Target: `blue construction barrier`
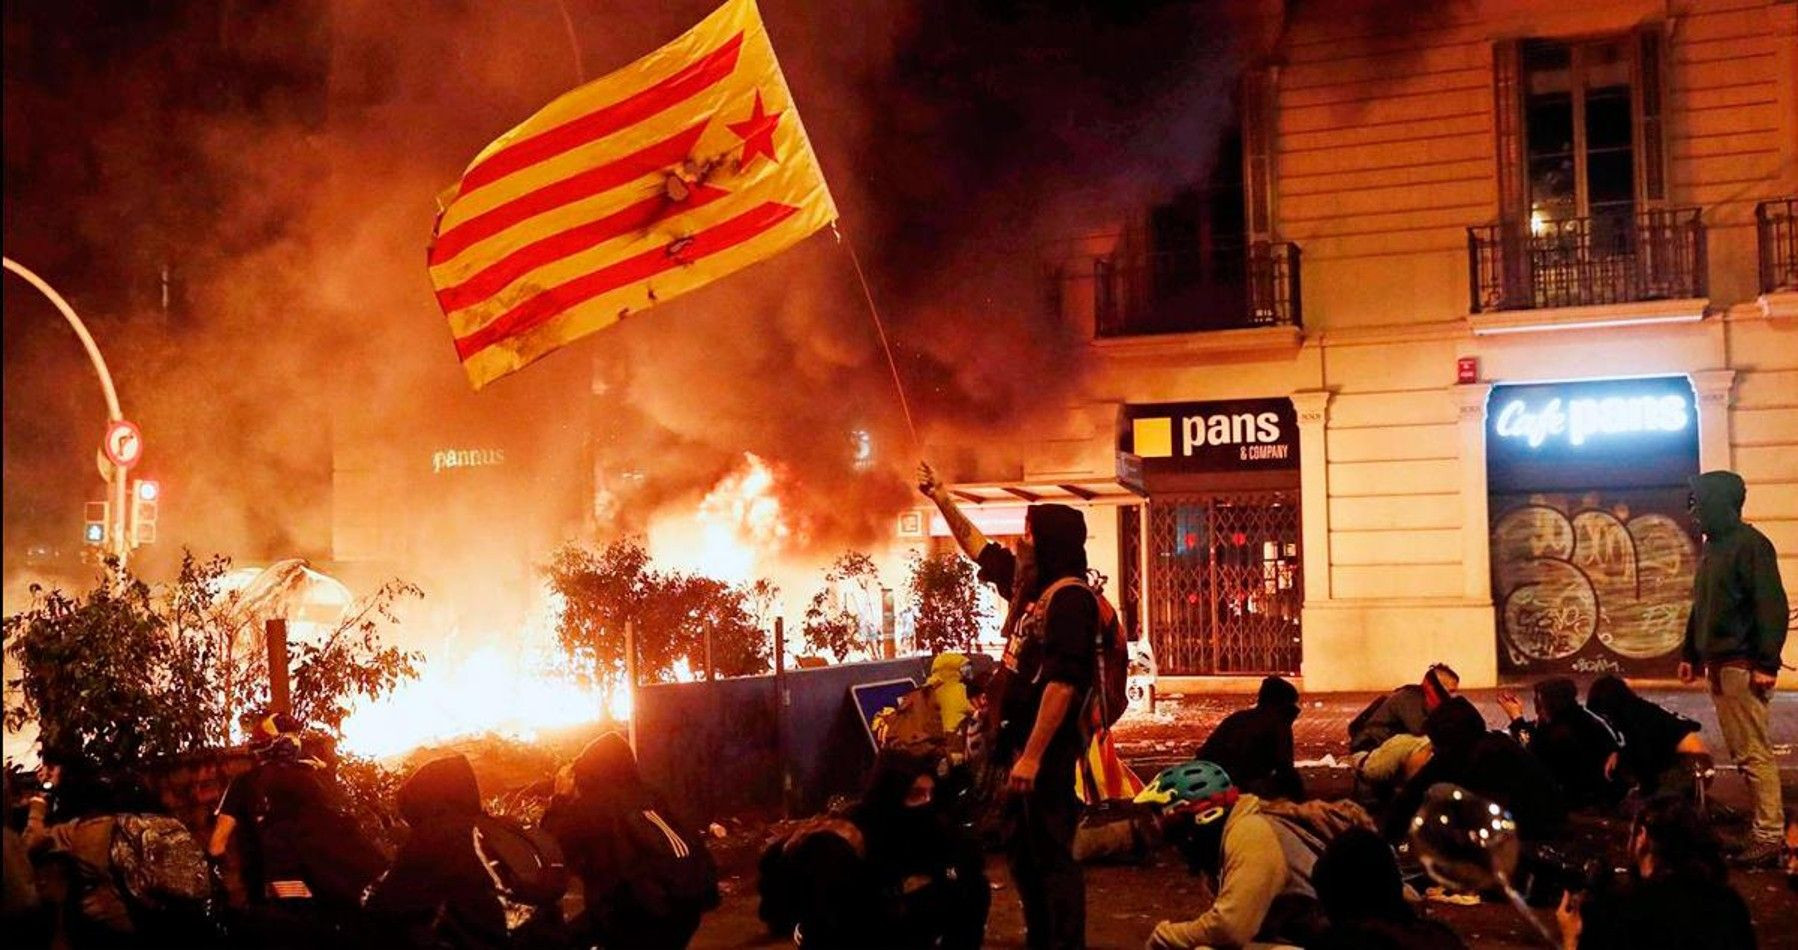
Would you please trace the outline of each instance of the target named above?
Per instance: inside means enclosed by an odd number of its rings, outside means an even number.
[[[746,813],[808,815],[823,808],[832,796],[857,793],[874,758],[860,714],[850,698],[850,687],[905,678],[923,681],[930,658],[918,657],[787,671],[783,678],[789,701],[783,715],[776,716],[775,676],[769,675],[640,687],[635,700],[638,758],[644,777],[666,794],[677,813],[699,822]]]

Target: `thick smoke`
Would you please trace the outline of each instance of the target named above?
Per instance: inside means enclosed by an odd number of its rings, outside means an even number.
[[[660,506],[692,503],[751,451],[775,467],[801,555],[873,543],[889,534],[916,456],[846,252],[828,235],[559,353],[478,394],[469,392],[430,292],[423,256],[436,196],[486,142],[577,81],[572,36],[589,79],[631,61],[704,16],[712,0],[643,4],[556,0],[412,4],[219,2],[117,17],[20,3],[6,8],[6,250],[73,293],[112,357],[127,412],[145,425],[147,472],[167,485],[162,542],[146,558],[163,571],[180,544],[254,560],[299,554],[328,560],[334,530],[396,514],[343,510],[363,479],[407,481],[390,494],[442,489],[428,457],[433,449],[504,446],[507,462],[477,488],[446,490],[387,567],[442,591],[516,586],[559,539],[640,529]],[[1060,242],[1206,176],[1240,68],[1278,24],[1230,3],[877,1],[850,10],[768,0],[762,12],[883,313],[924,443],[1020,431],[1077,397],[1080,334],[1049,314],[1042,264]],[[27,542],[77,537],[80,502],[99,493],[88,459],[102,420],[83,359],[53,314],[10,277],[6,285],[6,538],[9,575]],[[854,431],[871,433],[875,465],[854,464]]]

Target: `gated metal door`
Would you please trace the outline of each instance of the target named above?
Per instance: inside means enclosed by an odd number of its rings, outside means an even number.
[[[1300,659],[1300,614],[1303,602],[1298,494],[1296,490],[1225,493],[1158,495],[1149,502],[1149,560],[1148,627],[1161,675],[1297,673]]]

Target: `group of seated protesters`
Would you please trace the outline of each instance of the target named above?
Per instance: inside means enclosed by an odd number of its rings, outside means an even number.
[[[271,716],[255,727],[252,768],[231,780],[205,844],[162,810],[153,795],[124,795],[80,760],[47,751],[20,832],[7,823],[7,923],[9,942],[63,948],[203,947],[509,949],[606,947],[676,948],[688,945],[704,912],[718,904],[717,873],[703,839],[675,818],[642,778],[625,738],[611,732],[590,743],[556,778],[553,796],[535,830],[486,810],[470,760],[459,754],[432,759],[412,771],[393,796],[404,829],[391,852],[357,819],[330,757],[316,753],[292,719]],[[566,920],[561,900],[569,890],[579,896],[579,913]],[[145,827],[144,845],[122,850],[121,842]],[[231,896],[216,892],[229,879]]]
[[[1253,705],[1227,715],[1197,748],[1194,759],[1163,770],[1135,801],[1155,812],[1157,828],[1215,896],[1195,918],[1158,922],[1147,942],[1151,950],[1277,946],[1353,950],[1463,947],[1462,936],[1429,914],[1401,868],[1401,846],[1430,787],[1445,782],[1493,800],[1513,815],[1529,864],[1533,847],[1565,845],[1569,812],[1620,809],[1631,815],[1621,875],[1556,878],[1554,892],[1531,897],[1555,914],[1565,948],[1753,947],[1755,931],[1702,806],[1702,776],[1710,760],[1697,723],[1650,702],[1614,676],[1595,680],[1582,705],[1571,680],[1551,678],[1535,685],[1532,715],[1508,692],[1497,699],[1508,727],[1494,730],[1460,690],[1455,671],[1437,664],[1422,679],[1374,700],[1349,726],[1356,795],[1340,801],[1309,797],[1294,759],[1293,728],[1302,708],[1297,688],[1277,676],[1264,679]],[[559,845],[581,894],[583,913],[564,921],[557,895],[536,908],[517,908],[486,835],[493,829],[467,758],[452,756],[422,764],[397,790],[396,803],[409,831],[391,856],[366,838],[346,808],[327,765],[310,755],[294,729],[269,721],[259,741],[256,767],[232,783],[205,851],[241,853],[250,894],[225,943],[274,947],[686,947],[720,894],[703,837],[687,831],[643,780],[623,736],[603,735],[562,770],[539,827]],[[976,948],[985,944],[992,891],[979,841],[949,803],[943,757],[900,747],[881,750],[858,800],[781,831],[763,853],[759,867],[760,915],[773,934],[809,948]],[[52,776],[56,799],[35,798],[22,840],[36,858],[66,854],[86,886],[61,885],[73,900],[56,924],[61,946],[165,946],[105,864],[114,812],[140,807],[106,800],[73,766]],[[535,930],[507,917],[520,909],[548,918]]]
[[[1162,806],[1168,838],[1213,885],[1216,900],[1196,920],[1161,922],[1148,943],[1154,950],[1261,945],[1338,948],[1462,947],[1454,931],[1412,909],[1417,894],[1403,885],[1397,855],[1431,786],[1446,782],[1492,800],[1511,812],[1525,846],[1521,877],[1540,872],[1554,890],[1531,898],[1559,904],[1556,914],[1565,948],[1754,947],[1755,935],[1745,902],[1729,884],[1724,851],[1704,810],[1704,783],[1711,762],[1697,723],[1642,698],[1617,676],[1600,677],[1581,705],[1573,680],[1553,677],[1535,685],[1533,716],[1507,691],[1497,701],[1509,725],[1495,731],[1460,690],[1454,670],[1436,664],[1419,681],[1375,699],[1349,726],[1358,800],[1308,802],[1292,758],[1292,726],[1300,707],[1297,690],[1276,676],[1265,679],[1253,707],[1230,714],[1199,748],[1195,760],[1163,771],[1144,797]],[[1604,876],[1585,869],[1610,865],[1593,859],[1578,874],[1566,868],[1568,815],[1579,810],[1631,816],[1622,873]],[[1553,859],[1558,868],[1529,867]]]

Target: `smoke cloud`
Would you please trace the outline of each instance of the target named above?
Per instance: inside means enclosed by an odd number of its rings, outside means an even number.
[[[167,571],[180,544],[253,562],[297,554],[328,562],[349,532],[386,557],[378,565],[457,599],[526,586],[547,551],[564,538],[639,530],[668,505],[691,505],[752,452],[775,470],[795,554],[823,554],[889,537],[916,455],[846,253],[827,235],[581,343],[477,394],[468,390],[429,288],[423,255],[437,196],[485,143],[578,81],[572,40],[589,79],[625,64],[703,17],[712,0],[637,5],[589,0],[415,4],[217,2],[114,15],[22,3],[6,7],[6,250],[72,294],[112,360],[126,409],[146,430],[146,474],[165,483],[161,543],[144,551],[150,569]],[[924,443],[1021,430],[1076,398],[1081,335],[1049,313],[1042,264],[1054,245],[1207,175],[1240,69],[1279,24],[1242,3],[878,0],[848,10],[766,0],[763,15],[881,308]],[[48,307],[9,277],[6,290],[5,490],[8,575],[41,542],[74,549],[81,502],[100,492],[88,460],[104,419],[82,355]],[[495,464],[443,470],[441,451],[478,452]],[[875,446],[872,467],[855,461],[857,430]]]

